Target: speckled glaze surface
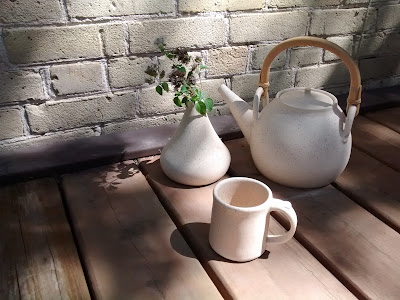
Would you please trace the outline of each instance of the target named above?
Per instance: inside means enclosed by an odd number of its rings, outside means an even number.
[[[214,251],[226,258],[230,260],[241,262],[252,260],[262,255],[269,244],[281,244],[286,242],[292,238],[296,229],[297,223],[297,217],[295,212],[292,207],[290,202],[273,198],[272,193],[268,186],[257,180],[243,177],[233,177],[220,181],[215,187],[213,193],[213,203],[209,239],[210,244]],[[268,235],[269,221],[271,211],[279,211],[284,213],[287,217],[290,223],[290,230],[282,235]]]
[[[342,129],[346,117],[338,105],[336,98],[331,95],[334,100],[332,105],[315,109],[305,109],[289,105],[280,100],[280,96],[288,90],[278,93],[277,98],[273,101],[261,112],[259,120],[255,122],[250,143],[252,156],[259,171],[267,177],[284,185],[303,188],[311,188],[324,186],[335,180],[343,171],[348,163],[351,151],[351,134],[345,142]]]
[[[355,113],[355,107],[350,110],[347,119],[337,102],[336,98],[329,93],[316,89],[294,88],[284,90],[278,93],[276,98],[264,107],[259,116],[257,112],[250,109],[249,105],[242,100],[226,87],[221,86],[220,91],[233,114],[250,145],[252,157],[257,168],[263,175],[274,181],[287,186],[303,188],[315,188],[329,184],[339,176],[345,168],[350,157],[352,140],[350,132]],[[286,95],[297,91],[304,93],[310,93],[317,98],[324,99],[310,104],[297,99],[292,99]],[[262,96],[258,89],[255,98]]]
[[[175,181],[186,185],[197,186],[207,185],[216,181],[222,177],[228,170],[231,158],[229,151],[217,134],[211,124],[207,115],[201,115],[197,112],[192,104],[189,104],[185,111],[184,115],[176,132],[167,144],[162,151],[160,161],[162,169],[169,178]]]

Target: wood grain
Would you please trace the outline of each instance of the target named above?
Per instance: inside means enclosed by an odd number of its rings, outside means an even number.
[[[0,219],[1,223],[0,230],[0,299],[90,299],[87,286],[71,232],[65,215],[63,206],[56,182],[52,179],[44,179],[7,186],[0,188]]]
[[[334,298],[341,299],[351,299],[355,297],[303,247],[294,239],[283,245],[269,246],[267,251],[261,258],[245,263],[239,263],[231,262],[221,257],[213,251],[209,245],[208,236],[212,204],[212,192],[214,184],[198,188],[194,188],[175,183],[167,178],[161,170],[158,158],[147,160],[142,160],[140,166],[165,207],[175,221],[178,227],[199,259],[208,270],[215,283],[219,285],[225,299],[294,299],[330,299]],[[270,232],[277,234],[284,229],[272,218]]]
[[[352,131],[353,141],[353,146],[359,149],[382,162],[392,168],[400,172],[400,133],[373,121],[359,115],[355,120]],[[397,121],[400,128],[400,114]],[[392,109],[387,112],[394,110]]]
[[[100,299],[222,299],[220,294],[180,234],[134,162],[127,161],[122,163],[65,176],[63,182],[66,198],[79,243],[82,248],[82,256],[87,266],[89,278],[96,297]]]
[[[400,173],[385,165],[361,151],[353,148],[349,163],[344,171],[339,178],[335,181],[334,185],[359,204],[365,208],[398,232],[400,232]]]
[[[392,108],[366,114],[366,117],[387,127],[397,132],[398,133],[400,133],[400,107],[395,107],[397,108]],[[400,97],[398,94],[397,96],[400,102]]]
[[[237,176],[246,176],[256,178],[268,184],[276,197],[290,201],[297,213],[299,219],[296,234],[297,239],[353,292],[360,298],[387,299],[396,299],[400,293],[400,283],[397,279],[400,275],[400,235],[335,188],[330,185],[319,189],[296,189],[282,186],[267,179],[261,175],[255,167],[250,155],[248,143],[243,139],[226,142],[232,156],[230,174]],[[278,215],[280,221],[287,226],[285,219]]]

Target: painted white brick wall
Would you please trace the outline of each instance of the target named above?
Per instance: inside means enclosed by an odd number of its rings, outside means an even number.
[[[229,113],[217,91],[219,84],[226,83],[243,98],[251,99],[257,86],[260,68],[266,55],[278,42],[294,36],[307,35],[326,38],[347,50],[359,63],[364,86],[373,88],[400,84],[400,5],[398,1],[338,0],[224,0],[214,1],[164,0],[113,1],[105,0],[88,1],[74,0],[43,0],[39,1],[5,1],[0,7],[0,152],[40,144],[161,125],[180,121],[183,109],[172,104],[172,94],[160,96],[145,81],[144,69],[159,56],[153,40],[162,36],[170,47],[185,47],[194,55],[202,55],[209,67],[202,79],[202,89],[215,100],[216,106],[211,115]],[[271,95],[287,87],[299,86],[322,87],[335,90],[345,90],[348,85],[347,70],[334,55],[321,49],[301,48],[286,50],[276,58],[272,66],[271,81]],[[169,64],[160,58],[162,66]]]

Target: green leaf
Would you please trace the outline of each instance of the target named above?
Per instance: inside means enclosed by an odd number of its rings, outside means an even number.
[[[175,55],[169,52],[165,53],[165,54],[167,57],[168,58],[172,60],[175,56]]]
[[[163,70],[162,70],[159,76],[160,78],[161,79],[165,77],[166,72]]]
[[[161,85],[163,89],[167,92],[169,92],[169,87],[167,82],[162,82]]]
[[[177,66],[177,70],[182,73],[186,74],[186,68],[183,66]]]
[[[201,65],[200,68],[200,70],[208,69],[208,67],[204,65]]]
[[[187,86],[186,85],[182,85],[181,88],[181,90],[179,91],[183,92],[183,93],[188,91]]]
[[[211,112],[213,108],[213,106],[214,104],[212,99],[210,98],[206,98],[204,101],[206,107],[209,113],[210,112]]]
[[[202,100],[204,97],[205,93],[200,90],[196,89],[196,93],[198,100]]]
[[[185,96],[184,98],[183,96],[182,103],[184,103],[186,106],[188,101],[189,100],[187,96]]]
[[[160,85],[156,86],[156,92],[161,95],[162,95],[163,91],[162,87],[163,86]]]
[[[203,115],[207,114],[206,113],[206,105],[203,103],[205,102],[197,101],[195,105],[195,108],[197,112]]]
[[[181,100],[177,97],[176,96],[173,100],[176,105],[180,107],[182,107],[182,105]]]

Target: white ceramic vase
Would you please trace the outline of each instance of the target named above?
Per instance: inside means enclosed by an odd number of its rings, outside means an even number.
[[[202,115],[197,112],[192,103],[189,103],[178,128],[173,136],[162,151],[160,160],[162,169],[169,178],[175,181],[186,185],[197,186],[206,185],[214,182],[223,177],[229,168],[231,157],[229,151],[215,131],[207,115]]]

